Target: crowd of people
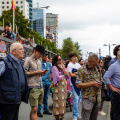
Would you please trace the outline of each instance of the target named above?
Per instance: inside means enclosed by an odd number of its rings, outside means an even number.
[[[120,118],[120,85],[120,44],[115,47],[113,52],[116,57],[113,60],[109,59],[99,59],[96,54],[91,54],[88,58],[87,62],[85,64],[83,59],[77,60],[77,54],[73,52],[69,54],[70,61],[67,58],[63,59],[60,55],[56,55],[48,58],[48,54],[45,53],[45,48],[41,45],[37,45],[33,48],[34,50],[33,54],[29,57],[26,57],[23,61],[24,48],[20,42],[14,42],[10,47],[10,53],[5,57],[1,59],[0,64],[1,68],[0,69],[0,104],[1,120],[18,120],[19,110],[20,105],[22,101],[28,103],[29,99],[31,109],[30,114],[30,120],[38,120],[38,117],[44,117],[45,114],[54,116],[55,120],[65,120],[64,116],[66,112],[66,105],[67,91],[70,91],[72,93],[72,97],[70,98],[70,102],[73,106],[72,115],[71,114],[72,120],[97,120],[98,115],[105,115],[107,114],[103,111],[104,101],[111,101],[111,120],[119,120]],[[52,111],[51,113],[48,107],[48,99],[51,87],[52,85],[53,92],[53,104]],[[80,101],[82,102],[81,117],[79,111],[79,110]],[[43,103],[43,114],[41,113],[42,105]]]
[[[19,43],[24,44],[30,46],[35,47],[36,45],[33,39],[29,38],[25,39],[20,36],[19,33],[19,32],[16,33],[16,35],[12,29],[9,29],[8,25],[7,27],[6,25],[3,32],[2,30],[1,36],[4,37],[11,39],[18,42]]]

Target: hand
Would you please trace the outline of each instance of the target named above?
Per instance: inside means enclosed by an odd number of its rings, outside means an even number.
[[[113,87],[112,86],[112,91],[119,93],[120,93],[120,89]]]
[[[63,69],[63,66],[60,64],[58,64],[58,67],[62,69]]]
[[[41,71],[43,70],[39,70],[38,69],[37,74],[42,75],[46,74],[48,72],[45,70]]]
[[[102,88],[102,84],[98,82],[94,81],[93,83],[93,87],[94,86],[98,88]]]

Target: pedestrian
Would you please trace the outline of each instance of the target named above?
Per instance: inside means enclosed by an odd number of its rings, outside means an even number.
[[[67,70],[69,74],[70,84],[72,90],[73,100],[73,116],[72,114],[73,120],[76,120],[80,118],[79,113],[79,106],[81,98],[81,94],[79,93],[78,95],[76,92],[76,88],[77,90],[76,86],[73,86],[71,79],[71,77],[76,77],[76,72],[73,73],[72,70],[74,69],[78,70],[80,67],[81,66],[77,63],[76,62],[77,54],[75,53],[70,53],[69,56],[71,60],[71,61],[68,65]]]
[[[70,84],[70,80],[68,75],[66,78],[67,82],[67,91],[68,91],[72,92]],[[67,67],[70,62],[69,60],[68,60],[65,65],[65,70],[67,70]],[[73,103],[73,96],[72,99],[71,97],[69,101],[68,99],[68,103],[70,100],[70,103]]]
[[[30,38],[27,38],[24,43],[25,44],[29,46],[30,46]]]
[[[64,115],[66,111],[66,97],[67,83],[65,77],[66,76],[68,76],[68,72],[65,69],[62,64],[62,60],[61,56],[57,55],[56,54],[53,58],[52,65],[53,63],[52,74],[54,87],[53,85],[53,114],[56,120],[64,120]]]
[[[119,100],[120,96],[120,49],[117,53],[117,61],[111,65],[110,66],[105,74],[103,78],[104,78],[106,84],[112,91],[112,100],[114,104],[113,107],[114,105],[114,120],[119,120],[120,118],[120,111],[119,113],[120,109],[120,98]]]
[[[112,91],[113,90],[109,89],[109,94],[111,98],[111,105],[110,116],[111,120],[114,120],[114,101],[112,97]],[[109,62],[109,67],[118,60],[117,56],[117,52],[120,51],[120,45],[119,45],[115,46],[115,48],[113,49],[113,53],[114,55],[116,57]]]
[[[19,43],[13,43],[10,47],[10,54],[8,54],[4,59],[3,57],[0,61],[1,70],[0,68],[0,98],[1,120],[18,120],[19,108],[22,101],[28,102],[26,101],[28,100],[27,93],[27,78],[23,62],[22,60],[24,52],[23,46]]]
[[[102,94],[104,94],[104,90],[102,88],[101,90],[101,102],[100,111],[99,109],[98,115],[103,115],[103,116],[107,114],[103,111],[104,97]],[[105,69],[103,69],[104,64],[102,59],[100,59],[98,65],[97,69],[98,67],[98,71],[102,77],[103,79],[103,75],[105,74]],[[103,97],[102,98],[102,96],[103,96]]]
[[[78,70],[77,75],[77,79],[76,84],[77,88],[81,88],[82,100],[82,109],[81,114],[82,118],[79,120],[97,120],[98,112],[100,108],[101,102],[101,90],[102,84],[98,83],[102,80],[101,79],[100,73],[99,73],[97,68],[96,68],[98,64],[98,56],[96,54],[92,54],[88,57],[88,61],[86,65],[85,65],[79,69]]]
[[[51,80],[52,76],[52,67],[50,63],[48,62],[47,61],[48,53],[47,55],[46,53],[42,55],[42,59],[41,63],[42,67],[42,70],[47,70],[47,73],[42,76],[42,82],[43,86],[44,94],[43,102],[44,108],[43,114],[52,115],[52,114],[53,113],[49,112],[48,107],[48,99],[50,91]],[[43,115],[41,113],[41,109],[42,105],[40,104],[39,104],[37,113],[38,117],[43,117]]]
[[[81,68],[84,64],[84,60],[82,58],[79,60],[79,64],[81,65]]]
[[[51,64],[52,67],[52,57],[50,57],[49,59],[49,63]]]
[[[17,42],[20,41],[21,38],[18,32],[17,32],[16,36],[16,40]]]
[[[45,53],[45,48],[41,45],[36,45],[38,46],[34,47],[34,51],[32,55],[29,57],[25,58],[25,62],[24,65],[26,69],[27,74],[27,78],[29,90],[30,91],[29,95],[29,99],[31,108],[30,116],[30,120],[35,120],[39,119],[37,118],[37,114],[38,104],[42,104],[43,100],[44,93],[43,90],[42,82],[42,78],[41,76],[45,74],[46,74],[47,71],[46,70],[42,70],[41,66],[41,62],[39,58]]]
[[[9,27],[7,26],[5,26],[5,28],[1,35],[1,36],[6,37],[10,39],[11,36],[10,35]]]
[[[11,38],[12,40],[16,40],[15,34],[13,30],[11,28]]]

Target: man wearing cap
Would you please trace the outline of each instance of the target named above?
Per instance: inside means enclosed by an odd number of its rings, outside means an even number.
[[[42,76],[42,81],[44,93],[44,94],[43,102],[44,106],[43,110],[44,108],[43,112],[44,110],[43,114],[46,114],[51,115],[53,114],[49,112],[48,107],[48,98],[50,90],[51,81],[52,73],[52,68],[50,63],[48,61],[47,63],[48,54],[43,54],[41,63],[42,67],[42,70],[47,70],[47,73]],[[38,117],[43,117],[43,115],[41,113],[41,106],[42,108],[41,104],[39,104],[37,113]]]
[[[29,99],[31,108],[30,116],[30,120],[35,120],[39,119],[37,118],[37,114],[38,104],[42,104],[43,100],[44,92],[43,93],[42,81],[42,77],[40,77],[44,74],[46,74],[46,70],[41,71],[43,70],[41,68],[41,64],[40,57],[43,56],[41,55],[45,53],[45,48],[41,45],[36,45],[38,46],[34,47],[34,54],[33,52],[32,56],[28,57],[25,59],[25,63],[24,65],[26,69],[27,74],[27,78],[29,90],[30,91],[29,95]]]

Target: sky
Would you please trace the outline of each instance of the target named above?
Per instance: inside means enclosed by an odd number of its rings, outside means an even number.
[[[111,44],[120,44],[120,0],[33,0],[33,7],[36,7],[38,2],[40,7],[49,6],[51,7],[45,12],[48,13],[59,14],[58,19],[58,28],[59,26],[58,33],[58,48],[60,49],[62,48],[63,40],[69,37],[71,37],[73,41],[74,42],[78,42],[82,51],[83,57],[85,60],[87,57],[87,53],[92,52],[99,54],[99,49],[101,49],[101,56],[104,56],[109,55],[109,46],[102,46],[105,44],[109,45],[110,43],[110,54],[113,58],[113,48],[116,47]]]

